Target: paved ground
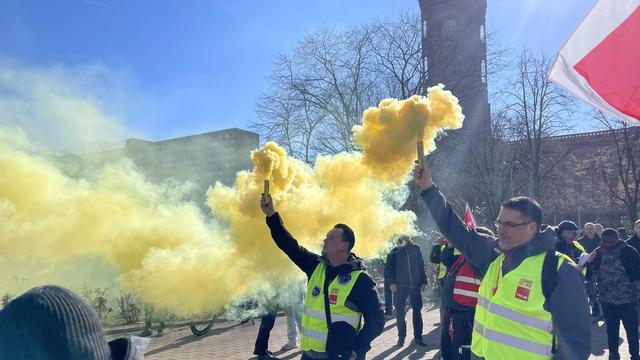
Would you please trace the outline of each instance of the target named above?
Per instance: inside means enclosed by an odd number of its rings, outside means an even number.
[[[188,328],[175,329],[160,337],[153,337],[145,355],[145,359],[152,360],[188,359],[196,360],[213,359],[251,359],[256,357],[252,354],[253,346],[259,325],[259,320],[255,320],[255,325],[250,322],[245,324],[224,323],[217,326],[205,336],[197,337],[192,335]],[[375,340],[367,357],[368,360],[392,359],[437,359],[439,353],[438,349],[440,329],[436,326],[439,321],[439,310],[427,304],[423,309],[424,331],[424,339],[429,345],[425,348],[418,348],[407,344],[402,348],[396,348],[397,334],[395,326],[396,320],[387,321],[383,334]],[[270,349],[281,359],[297,359],[301,356],[299,349],[284,352],[278,351],[286,342],[286,321],[284,317],[279,317],[271,334]],[[606,347],[606,333],[602,322],[598,325],[594,325],[592,329],[592,355],[590,359],[604,360],[608,358]],[[629,359],[626,341],[621,340],[622,344],[620,348],[622,359]],[[408,323],[407,335],[412,333],[410,312],[407,317]]]

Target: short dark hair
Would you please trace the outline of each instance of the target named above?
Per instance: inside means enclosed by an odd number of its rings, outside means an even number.
[[[640,224],[640,218],[636,220],[634,224],[635,225],[636,225]]]
[[[539,227],[542,223],[542,212],[541,207],[538,202],[531,198],[523,196],[515,197],[507,200],[502,203],[502,207],[519,211],[524,217],[532,221],[536,222]]]
[[[339,223],[334,226],[334,228],[341,229],[342,231],[342,240],[349,243],[349,250],[351,250],[355,245],[355,235],[353,231],[349,226],[345,224]]]
[[[618,233],[615,229],[611,228],[605,228],[602,233],[602,237],[609,236],[615,236],[617,239],[618,237]]]

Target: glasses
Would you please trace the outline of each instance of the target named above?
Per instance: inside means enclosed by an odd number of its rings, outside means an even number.
[[[520,226],[528,224],[533,222],[534,221],[529,221],[521,223],[505,222],[502,221],[498,219],[496,219],[494,224],[495,224],[496,229],[498,227],[504,227],[512,229]]]

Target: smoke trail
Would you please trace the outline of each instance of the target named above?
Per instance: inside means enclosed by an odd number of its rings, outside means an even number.
[[[362,148],[365,164],[372,169],[376,176],[389,181],[401,182],[409,171],[416,156],[416,141],[425,141],[425,155],[435,150],[435,139],[438,134],[446,130],[461,128],[464,117],[457,98],[440,85],[429,88],[426,97],[414,96],[405,100],[386,99],[381,101],[378,107],[365,110],[363,118],[363,125],[354,127],[354,143]]]
[[[181,191],[166,184],[152,184],[126,159],[105,166],[80,179],[69,177],[45,157],[30,148],[25,138],[6,128],[0,128],[0,276],[0,287],[10,289],[15,276],[25,281],[24,288],[54,280],[65,285],[117,279],[120,286],[135,290],[144,301],[180,313],[214,310],[240,296],[260,290],[272,294],[277,287],[267,286],[276,278],[290,282],[302,275],[274,244],[258,205],[264,178],[272,182],[271,192],[277,207],[292,234],[311,250],[319,250],[321,241],[329,229],[339,222],[349,224],[356,233],[356,254],[365,257],[374,256],[398,234],[413,232],[414,213],[397,210],[385,200],[388,194],[397,192],[410,169],[415,153],[415,141],[421,138],[432,144],[436,133],[442,129],[460,127],[461,115],[455,98],[440,88],[434,88],[426,99],[416,97],[403,101],[383,100],[379,107],[367,110],[362,127],[354,128],[355,140],[363,149],[363,153],[343,153],[332,156],[319,156],[313,167],[289,156],[277,144],[270,142],[250,155],[255,169],[238,173],[233,188],[216,183],[206,194],[214,219],[206,217],[192,204],[181,201]],[[71,272],[74,263],[80,271]]]

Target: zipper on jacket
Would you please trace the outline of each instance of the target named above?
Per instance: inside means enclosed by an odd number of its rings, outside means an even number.
[[[413,287],[412,276],[411,272],[411,268],[410,259],[409,260],[410,255],[408,250],[407,247],[409,245],[405,245],[405,249],[407,257],[408,268],[409,274],[409,287]]]

